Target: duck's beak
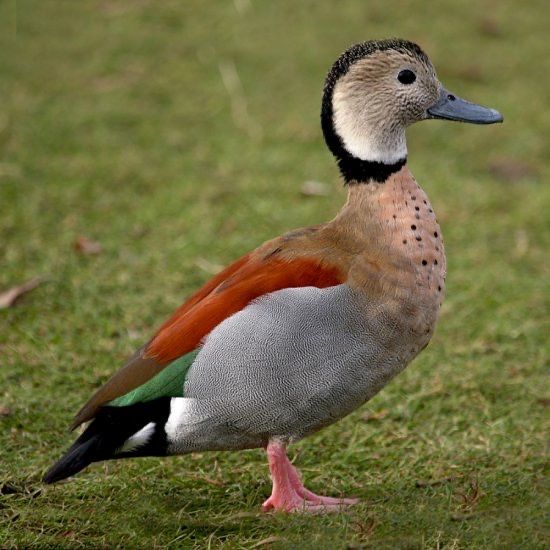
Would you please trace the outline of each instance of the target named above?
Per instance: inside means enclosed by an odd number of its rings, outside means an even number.
[[[449,92],[445,88],[441,88],[439,99],[435,105],[427,109],[428,118],[452,120],[477,124],[490,124],[502,122],[504,117],[496,110],[472,103],[462,99]]]

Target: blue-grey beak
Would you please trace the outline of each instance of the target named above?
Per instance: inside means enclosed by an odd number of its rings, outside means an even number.
[[[440,97],[436,104],[427,109],[428,118],[451,120],[479,124],[488,124],[499,123],[503,121],[502,115],[496,110],[469,102],[458,97],[449,92],[445,88],[441,88]]]

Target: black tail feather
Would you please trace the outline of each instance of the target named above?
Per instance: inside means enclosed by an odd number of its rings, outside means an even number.
[[[43,481],[49,484],[62,480],[77,473],[96,460],[97,448],[100,444],[101,436],[97,435],[87,441],[82,443],[75,443],[60,460],[53,465],[44,476]]]
[[[166,454],[166,436],[164,428],[170,412],[170,398],[160,398],[154,400],[123,407],[116,407],[108,406],[101,409],[95,418],[60,460],[55,463],[44,476],[43,481],[47,483],[54,483],[77,473],[93,462],[115,458],[124,458],[136,456],[162,456]],[[126,440],[150,422],[155,422],[155,429],[147,443],[129,452],[117,452],[123,445]]]

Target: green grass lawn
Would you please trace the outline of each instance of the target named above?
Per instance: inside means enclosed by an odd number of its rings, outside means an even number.
[[[367,1],[327,2],[88,0],[80,2],[1,0],[0,9],[0,291],[39,275],[48,279],[11,309],[0,310],[0,548],[18,547],[351,548],[541,548],[550,546],[545,458],[545,415],[549,402],[543,369],[548,361],[550,159],[547,50],[549,21],[546,2]],[[312,490],[360,496],[362,503],[343,513],[324,517],[265,515],[258,511],[271,490],[265,458],[261,450],[96,464],[68,483],[45,487],[40,476],[73,438],[66,430],[74,412],[179,303],[221,266],[284,230],[329,220],[346,198],[318,124],[323,77],[338,54],[355,41],[399,35],[419,42],[431,56],[444,84],[459,95],[501,110],[505,125],[480,127],[439,122],[425,122],[409,130],[410,167],[431,198],[445,236],[448,259],[447,296],[436,337],[418,360],[362,409],[290,450]],[[73,244],[80,235],[102,243],[98,255],[78,255]],[[327,196],[304,197],[299,190],[307,179],[327,183]]]

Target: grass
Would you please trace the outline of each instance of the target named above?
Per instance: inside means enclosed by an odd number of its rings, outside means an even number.
[[[550,115],[543,91],[548,89],[546,4],[539,0],[522,4],[508,0],[481,5],[473,1],[341,2],[153,1],[0,2],[0,289],[42,274],[48,280],[11,309],[0,311],[0,486],[0,548],[20,547],[349,548],[541,548],[550,544],[547,525],[548,487],[544,477],[546,390],[543,370],[548,360],[549,195],[548,138]],[[270,489],[263,452],[211,453],[95,465],[69,483],[44,488],[39,477],[72,439],[66,429],[72,414],[177,305],[216,269],[280,232],[329,219],[345,199],[334,164],[322,141],[318,119],[321,84],[331,62],[353,41],[396,35],[419,41],[432,57],[446,86],[458,94],[502,110],[506,120],[503,126],[477,127],[439,122],[421,123],[409,131],[410,166],[432,199],[445,235],[449,264],[447,297],[435,339],[421,357],[366,406],[339,423],[293,447],[292,454],[312,489],[358,495],[363,503],[342,514],[325,517],[262,515],[258,508]],[[80,234],[100,242],[104,250],[96,256],[77,255],[72,245]],[[328,183],[328,196],[303,198],[298,189],[306,179]]]

